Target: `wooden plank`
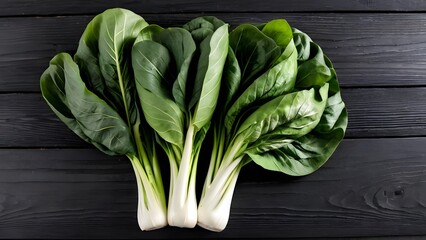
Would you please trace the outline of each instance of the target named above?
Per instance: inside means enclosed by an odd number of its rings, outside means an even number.
[[[137,193],[132,170],[128,161],[121,157],[111,158],[91,149],[52,149],[48,150],[26,149],[14,150],[0,149],[0,238],[186,238],[224,238],[237,237],[241,238],[328,237],[382,236],[397,235],[426,235],[426,195],[424,190],[426,186],[426,153],[424,149],[426,138],[405,138],[401,139],[359,139],[345,140],[325,166],[315,173],[305,177],[286,177],[279,173],[264,171],[252,163],[244,168],[237,184],[232,206],[230,221],[226,230],[221,233],[214,233],[199,229],[179,229],[170,227],[152,232],[140,232],[136,222],[136,209]],[[202,167],[207,166],[208,162],[200,162]],[[204,175],[198,174],[200,184]]]
[[[218,0],[214,1],[204,0],[195,1],[183,0],[168,1],[164,0],[148,1],[86,1],[80,0],[69,2],[71,1],[45,0],[41,1],[31,0],[1,0],[0,16],[23,15],[52,15],[75,14],[96,14],[108,8],[118,7],[127,8],[137,12],[150,13],[183,13],[204,12],[208,13],[213,12],[328,12],[343,11],[347,12],[360,11],[390,11],[394,12],[415,11],[426,11],[426,2],[419,0],[377,0],[373,1],[357,0],[346,1],[332,0],[324,0],[320,3],[316,3],[308,0],[288,0],[284,1],[276,0],[268,0],[259,2],[255,0],[246,0],[243,5],[238,1]]]
[[[347,106],[349,119],[347,137],[383,137],[406,136],[426,136],[426,88],[389,88],[383,89],[379,88],[363,89],[343,89],[342,97]]]
[[[52,147],[83,146],[87,147],[91,145],[86,143],[77,136],[62,123],[48,106],[40,94],[0,94],[0,147]]]
[[[260,23],[276,18],[286,18],[292,25],[310,34],[314,40],[320,44],[332,60],[337,70],[341,85],[348,87],[377,86],[426,86],[426,37],[426,15],[422,14],[286,14],[269,13],[249,14],[244,13],[228,14],[214,14],[229,22],[233,26],[245,22]],[[63,51],[74,52],[77,46],[78,40],[86,25],[92,17],[84,16],[72,16],[68,17],[12,18],[0,18],[0,73],[0,92],[39,92],[39,77],[47,66],[50,59],[57,53]],[[201,14],[171,14],[167,15],[146,14],[142,15],[150,22],[168,26],[174,26],[182,24]]]
[[[349,117],[349,124],[346,137],[354,138],[365,137],[422,136],[426,136],[426,88],[370,88],[356,89],[343,89],[342,94],[348,109]],[[54,114],[44,101],[40,94],[0,94],[0,139],[0,147],[80,147],[88,145],[76,137]]]

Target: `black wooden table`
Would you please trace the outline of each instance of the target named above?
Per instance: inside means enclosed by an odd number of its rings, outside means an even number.
[[[318,1],[298,0],[198,1],[194,3],[185,0],[127,1],[0,0],[0,238],[147,238],[280,237],[323,237],[426,236],[426,13],[426,2],[419,0],[356,0],[346,1],[332,0]],[[201,15],[214,15],[234,25],[245,22],[257,23],[276,18],[286,18],[290,24],[308,33],[327,53],[335,65],[349,113],[349,124],[346,137],[334,155],[324,167],[312,175],[298,178],[287,177],[251,166],[244,169],[237,185],[228,226],[223,233],[211,233],[200,228],[188,229],[167,228],[151,232],[140,232],[136,219],[137,189],[131,165],[124,157],[109,157],[99,152],[78,138],[59,121],[42,99],[39,88],[39,77],[53,55],[61,51],[74,52],[82,31],[94,15],[110,7],[124,7],[141,14],[147,21],[167,26],[175,26]]]

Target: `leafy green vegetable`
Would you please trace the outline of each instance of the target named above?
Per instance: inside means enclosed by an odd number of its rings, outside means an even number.
[[[285,20],[278,19],[258,26],[243,24],[230,33],[230,45],[233,51],[229,51],[224,73],[222,89],[224,96],[221,104],[226,107],[214,116],[213,123],[213,147],[210,164],[198,210],[198,224],[207,229],[221,232],[227,224],[233,192],[241,167],[252,161],[266,169],[299,176],[311,173],[324,164],[334,151],[342,139],[346,130],[347,118],[345,106],[340,96],[340,92],[335,72],[329,60],[318,46],[305,34],[296,29],[292,29]]]
[[[195,191],[195,183],[198,158],[202,143],[217,103],[220,87],[220,81],[228,50],[228,25],[215,18],[208,17],[194,19],[182,28],[173,28],[163,29],[155,25],[145,28],[140,34],[132,50],[132,63],[135,70],[136,84],[143,112],[149,124],[160,137],[159,142],[168,156],[171,170],[168,217],[169,224],[173,226],[186,227],[194,227],[197,222],[197,207]]]
[[[126,155],[130,160],[134,169],[139,192],[138,215],[139,226],[143,230],[151,230],[167,225],[165,195],[157,158],[154,135],[148,129],[141,133],[140,126],[145,120],[139,113],[139,107],[136,100],[136,92],[130,60],[131,48],[139,32],[148,25],[143,18],[127,10],[121,9],[110,9],[96,16],[88,25],[81,38],[74,62],[69,54],[61,53],[53,58],[48,69],[41,76],[40,84],[43,96],[51,108],[64,123],[80,137],[109,155]]]
[[[279,171],[292,176],[301,176],[309,174],[315,171],[325,163],[335,150],[342,139],[343,139],[347,124],[347,113],[343,102],[340,96],[340,92],[334,93],[330,89],[325,109],[319,123],[314,130],[305,135],[291,141],[279,148],[269,151],[264,149],[260,150],[255,150],[252,154],[249,150],[247,153],[253,161],[257,164],[268,170]],[[331,80],[333,84],[337,84],[337,80]]]
[[[304,71],[298,78],[296,85],[298,89],[308,88],[317,85],[321,82],[328,82],[330,86],[328,93],[328,98],[324,112],[316,128],[307,134],[288,143],[281,148],[271,151],[253,153],[247,152],[251,159],[261,166],[268,170],[279,171],[292,176],[301,176],[309,174],[315,171],[325,163],[333,153],[344,136],[347,125],[347,112],[343,101],[340,94],[340,90],[335,71],[330,61],[322,52],[318,45],[312,42],[308,35],[296,29],[292,29],[297,37],[296,45],[299,53],[298,61],[300,62],[299,71]],[[309,72],[307,66],[312,66],[312,59],[316,61],[317,68],[313,67]],[[307,81],[305,75],[310,75],[311,81]],[[318,55],[324,56],[319,59]],[[328,73],[329,77],[326,77]]]
[[[164,28],[154,24],[148,25],[143,18],[128,10],[115,8],[98,15],[87,25],[73,59],[68,53],[60,53],[53,58],[40,80],[42,95],[55,114],[77,135],[103,152],[110,155],[125,155],[129,158],[135,173],[139,196],[138,207],[138,220],[141,230],[151,230],[167,225],[193,228],[196,224],[214,231],[222,231],[227,225],[233,193],[241,168],[252,161],[267,170],[278,171],[289,175],[300,176],[312,173],[328,160],[344,136],[347,124],[347,112],[341,97],[336,73],[331,62],[319,46],[306,34],[290,26],[284,19],[278,19],[257,25],[241,24],[228,34],[228,24],[214,17],[199,17],[180,27]],[[210,163],[198,208],[195,190],[198,158],[210,155]],[[167,208],[157,152],[157,147],[162,147],[170,163],[170,188]],[[213,146],[211,153],[202,152],[203,140],[208,137]]]

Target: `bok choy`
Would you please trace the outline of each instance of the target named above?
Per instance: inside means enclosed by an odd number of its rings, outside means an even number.
[[[88,25],[81,38],[77,52],[73,59],[68,53],[60,53],[51,60],[50,65],[41,77],[40,84],[44,99],[60,119],[75,133],[81,138],[90,143],[103,152],[110,155],[127,155],[134,169],[139,195],[138,209],[137,214],[139,225],[142,230],[151,230],[167,226],[165,195],[156,150],[155,139],[149,128],[140,128],[145,121],[137,101],[137,95],[131,67],[131,50],[133,43],[140,31],[148,25],[143,18],[127,10],[121,9],[110,9],[96,16]]]
[[[168,212],[168,224],[173,226],[193,228],[197,223],[197,205],[195,187],[198,158],[203,140],[210,125],[210,121],[216,106],[220,88],[220,83],[223,69],[228,50],[228,25],[215,18],[197,18],[187,24],[182,28],[162,28],[156,25],[150,25],[142,30],[135,43],[132,50],[132,61],[135,74],[137,90],[139,94],[143,112],[148,123],[159,136],[159,142],[169,159],[171,171]]]
[[[335,72],[330,62],[319,47],[305,34],[295,29],[293,31],[286,21],[277,19],[257,26],[246,24],[240,25],[229,34],[231,49],[228,54],[223,76],[221,104],[224,108],[216,112],[212,121],[213,127],[213,147],[210,164],[198,209],[198,226],[214,231],[222,231],[227,225],[232,197],[237,179],[241,168],[251,161],[268,170],[278,171],[295,176],[310,174],[324,164],[334,151],[344,135],[347,123],[347,116],[344,103],[341,98]]]
[[[251,161],[265,169],[296,176],[310,174],[323,165],[333,153],[344,136],[347,124],[347,112],[341,97],[336,73],[331,62],[319,46],[306,34],[290,26],[285,20],[278,19],[262,24],[241,24],[229,33],[228,24],[214,17],[198,17],[180,27],[164,28],[154,24],[149,25],[142,17],[128,10],[115,8],[96,16],[87,26],[80,40],[77,51],[73,57],[66,53],[60,53],[53,58],[40,80],[42,95],[55,114],[78,136],[108,155],[125,155],[133,166],[138,190],[138,222],[141,230],[153,230],[167,225],[192,228],[197,224],[212,231],[222,231],[228,223],[232,198],[240,170]],[[161,151],[168,157],[170,169],[170,186],[167,206],[160,168]],[[209,165],[200,200],[197,205],[196,188],[197,165],[204,160]],[[203,142],[211,144],[212,150],[202,146]]]

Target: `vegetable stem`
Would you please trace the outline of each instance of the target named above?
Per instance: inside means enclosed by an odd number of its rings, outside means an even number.
[[[206,229],[219,232],[225,228],[229,219],[230,208],[235,187],[239,173],[243,165],[240,164],[242,160],[243,156],[241,156],[233,161],[227,166],[221,165],[213,181],[209,184],[205,184],[203,189],[204,195],[201,199],[198,209],[198,225]]]
[[[217,159],[220,161],[214,161],[216,162],[213,175],[214,176],[220,166],[221,161],[223,157],[223,153],[225,141],[225,129],[220,127],[218,140],[218,144]]]
[[[208,170],[204,185],[206,185],[210,184],[213,180],[215,176],[217,171],[220,166],[223,155],[223,152],[225,140],[224,137],[225,137],[225,133],[224,129],[215,126],[213,130],[213,147]],[[203,188],[203,191],[201,197],[203,197],[205,193],[205,188]]]
[[[154,185],[149,181],[147,176],[138,158],[134,156],[128,156],[133,167],[135,173],[138,190],[138,209],[137,214],[139,227],[144,231],[153,230],[163,227],[167,225],[166,211],[167,211],[164,195],[160,192],[154,183]]]
[[[194,163],[194,159],[198,154],[193,152],[194,131],[194,127],[191,123],[187,131],[183,152],[177,175],[176,182],[175,181],[171,187],[170,194],[168,216],[168,221],[171,226],[194,228],[197,222],[197,207],[195,191],[195,169],[197,164]],[[171,176],[172,180],[175,176]]]
[[[149,159],[142,142],[139,131],[139,125],[134,125],[133,128],[134,140],[136,144],[137,148],[138,156],[139,154],[139,159],[142,160],[143,165],[149,179],[151,183],[156,183],[155,177],[153,173],[151,164]]]

